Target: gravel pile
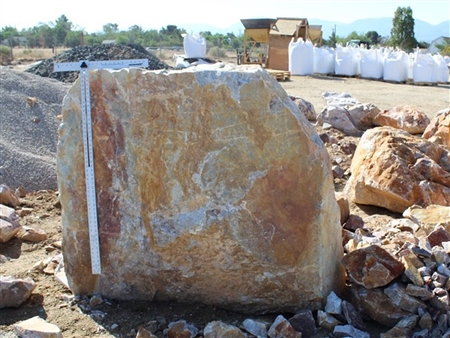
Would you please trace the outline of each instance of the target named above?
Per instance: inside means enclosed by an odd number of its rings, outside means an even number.
[[[22,186],[28,191],[32,191],[57,188],[56,169],[56,151],[58,136],[57,130],[60,123],[58,116],[61,112],[63,99],[71,85],[52,79],[45,78],[20,71],[16,71],[0,66],[0,184],[6,184],[12,189]]]
[[[171,69],[171,67],[157,58],[157,57],[146,51],[142,46],[136,45],[120,45],[104,44],[106,45],[81,46],[68,50],[54,57],[45,60],[27,69],[26,72],[32,73],[44,77],[54,78],[60,81],[72,83],[78,78],[79,72],[54,72],[54,63],[71,62],[75,62],[83,60],[94,61],[113,60],[136,59],[148,59],[149,63],[147,69],[151,70],[164,69]]]

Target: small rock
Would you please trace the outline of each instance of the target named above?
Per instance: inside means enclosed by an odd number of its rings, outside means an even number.
[[[333,316],[332,315],[320,310],[318,310],[317,317],[318,325],[323,328],[329,331],[333,331],[335,326],[342,324],[342,322],[341,322]]]
[[[356,230],[364,227],[364,221],[361,216],[355,215],[350,215],[347,220],[343,225],[344,229],[355,232]]]
[[[23,226],[15,236],[20,239],[23,240],[35,243],[38,243],[46,240],[47,239],[47,235],[44,230],[40,229],[34,229],[30,227],[26,226]]]
[[[226,324],[220,321],[214,321],[209,323],[205,326],[203,334],[204,338],[245,338],[246,336],[238,327],[231,325]]]
[[[332,290],[327,297],[327,300],[325,308],[325,312],[330,314],[337,315],[341,315],[342,313],[342,301]]]
[[[270,325],[271,324],[264,321],[249,319],[245,319],[242,324],[243,328],[249,333],[255,336],[260,337],[267,337],[267,331]]]
[[[289,322],[288,320],[281,315],[279,315],[275,320],[271,326],[268,332],[268,336],[271,338],[301,338],[302,334],[301,333],[296,331]]]
[[[347,323],[353,326],[358,329],[362,330],[366,330],[366,326],[359,312],[356,311],[352,304],[344,300],[343,299],[342,306],[343,313],[347,321]]]
[[[19,231],[21,227],[18,217],[14,209],[0,203],[0,243],[8,241],[14,237]]]
[[[289,320],[290,323],[295,330],[301,333],[303,338],[313,336],[316,332],[315,321],[311,310],[306,309],[298,311],[293,317],[292,316]]]
[[[351,325],[338,325],[334,328],[333,333],[333,337],[336,338],[350,337],[351,338],[370,338],[370,334],[366,332],[359,330]]]
[[[47,322],[43,319],[37,316],[36,316],[29,319],[14,325],[15,333],[21,337],[40,338],[63,338],[61,331],[57,325],[51,324]]]
[[[196,336],[197,335],[199,331],[196,327],[191,324],[188,323],[184,320],[179,320],[181,321],[173,322],[169,323],[168,328],[164,331],[168,338],[192,338]]]
[[[4,184],[0,184],[0,204],[14,208],[19,204],[19,200],[15,193],[6,185]]]
[[[350,215],[350,211],[348,198],[341,192],[335,192],[335,196],[339,206],[340,210],[340,216],[341,214],[340,221],[341,225],[345,223]]]
[[[18,279],[11,276],[0,276],[0,308],[13,307],[18,307],[28,299],[33,291],[36,285],[34,281],[30,278],[22,279]]]
[[[18,187],[17,189],[16,187],[15,193],[17,197],[22,198],[26,197],[27,193],[26,189],[23,187]]]
[[[135,338],[156,338],[158,337],[154,335],[149,331],[142,327],[139,327],[137,334]]]
[[[102,304],[103,302],[103,300],[101,296],[93,295],[95,296],[92,296],[89,302],[90,306],[92,307],[96,307]]]

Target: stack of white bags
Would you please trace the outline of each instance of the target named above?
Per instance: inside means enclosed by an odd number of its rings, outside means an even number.
[[[449,79],[449,71],[448,60],[439,54],[431,55],[419,51],[409,54],[403,51],[389,48],[374,48],[370,49],[355,47],[346,47],[338,46],[334,48],[313,46],[310,41],[304,41],[300,38],[296,41],[292,40],[289,45],[289,71],[294,75],[333,74],[343,76],[360,76],[364,78],[381,80],[393,82],[402,82],[411,81],[415,83],[447,83]]]

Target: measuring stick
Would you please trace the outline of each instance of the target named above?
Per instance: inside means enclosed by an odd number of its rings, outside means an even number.
[[[137,67],[148,67],[148,59],[133,59],[131,60],[91,61],[84,61],[61,63],[54,63],[54,72],[75,71],[80,71],[81,97],[82,119],[83,139],[85,174],[87,203],[88,221],[90,244],[92,274],[101,274],[101,264],[98,224],[94,162],[92,130],[91,105],[90,96],[90,84],[89,73],[90,69],[102,69],[106,68],[115,69]]]

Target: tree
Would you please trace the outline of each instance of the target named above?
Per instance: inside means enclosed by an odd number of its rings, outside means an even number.
[[[369,41],[370,45],[376,45],[380,43],[381,37],[376,31],[370,31],[365,34],[366,39]]]
[[[414,35],[414,20],[412,11],[410,7],[398,7],[396,11],[392,22],[393,26],[391,30],[391,34],[390,45],[396,47],[409,51],[413,49],[417,46],[417,42]]]
[[[61,15],[56,21],[55,24],[54,29],[56,41],[56,45],[60,45],[64,44],[67,35],[71,30],[72,28],[72,24],[65,15]]]
[[[336,33],[336,29],[333,29],[333,30],[327,42],[327,45],[330,47],[336,48],[334,47],[336,47],[337,39]]]
[[[112,23],[108,23],[103,26],[103,31],[105,34],[105,38],[108,39],[113,39],[115,34],[118,33],[118,24]]]

